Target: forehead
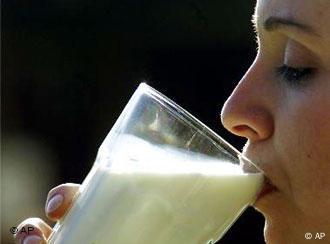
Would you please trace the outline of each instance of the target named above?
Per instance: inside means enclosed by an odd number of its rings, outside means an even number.
[[[297,21],[313,27],[318,30],[326,36],[330,36],[330,0],[257,0],[256,11],[256,20],[261,23],[271,16],[284,18],[289,19],[293,19]]]

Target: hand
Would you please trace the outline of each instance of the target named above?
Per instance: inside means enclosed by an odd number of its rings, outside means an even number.
[[[77,184],[67,183],[58,186],[49,191],[47,198],[45,207],[45,211],[47,216],[50,220],[57,221],[61,219],[65,214],[73,202],[73,198],[81,185]],[[40,218],[28,218],[18,225],[18,233],[14,235],[15,242],[21,244],[26,244],[47,243],[47,240],[52,232],[52,228]],[[33,227],[33,231],[26,233],[24,231],[20,232],[24,226],[26,231],[29,227]]]

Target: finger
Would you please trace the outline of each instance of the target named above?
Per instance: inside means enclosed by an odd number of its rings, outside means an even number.
[[[54,221],[56,221],[60,220],[71,206],[73,202],[75,196],[78,192],[80,185],[71,183],[67,183],[58,186],[52,189],[48,194],[48,196],[46,202],[45,211],[48,218]]]
[[[24,241],[24,244],[31,243],[46,243],[46,240],[50,235],[52,231],[52,228],[40,218],[28,218],[21,223],[19,224],[17,233],[14,235],[14,239],[16,243],[23,243]],[[38,240],[39,242],[36,241]]]
[[[18,243],[29,244],[45,244],[48,242],[42,237],[40,237],[36,235],[29,235],[25,237],[23,241],[24,242],[20,242]]]

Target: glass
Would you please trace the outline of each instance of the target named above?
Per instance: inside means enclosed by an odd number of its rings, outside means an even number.
[[[206,243],[213,243],[219,240],[244,210],[255,201],[264,181],[263,174],[247,159],[215,133],[182,108],[148,85],[141,83],[99,149],[96,160],[90,172],[82,184],[72,207],[62,221],[55,226],[53,234],[48,243],[67,244],[77,243],[100,244],[110,243],[117,244],[142,244],[155,243],[159,244]]]

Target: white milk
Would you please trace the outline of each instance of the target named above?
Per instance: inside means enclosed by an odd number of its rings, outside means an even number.
[[[183,151],[165,147],[157,147],[138,139],[130,137],[125,137],[120,146],[115,149],[115,158],[109,159],[108,166],[111,162],[111,167],[100,165],[92,179],[82,191],[83,198],[79,197],[74,206],[61,224],[50,243],[65,244],[186,244],[205,244],[211,239],[218,240],[232,223],[250,203],[255,200],[255,195],[259,190],[264,177],[260,174],[244,174],[240,167],[224,162],[219,161],[194,153],[183,153]]]

